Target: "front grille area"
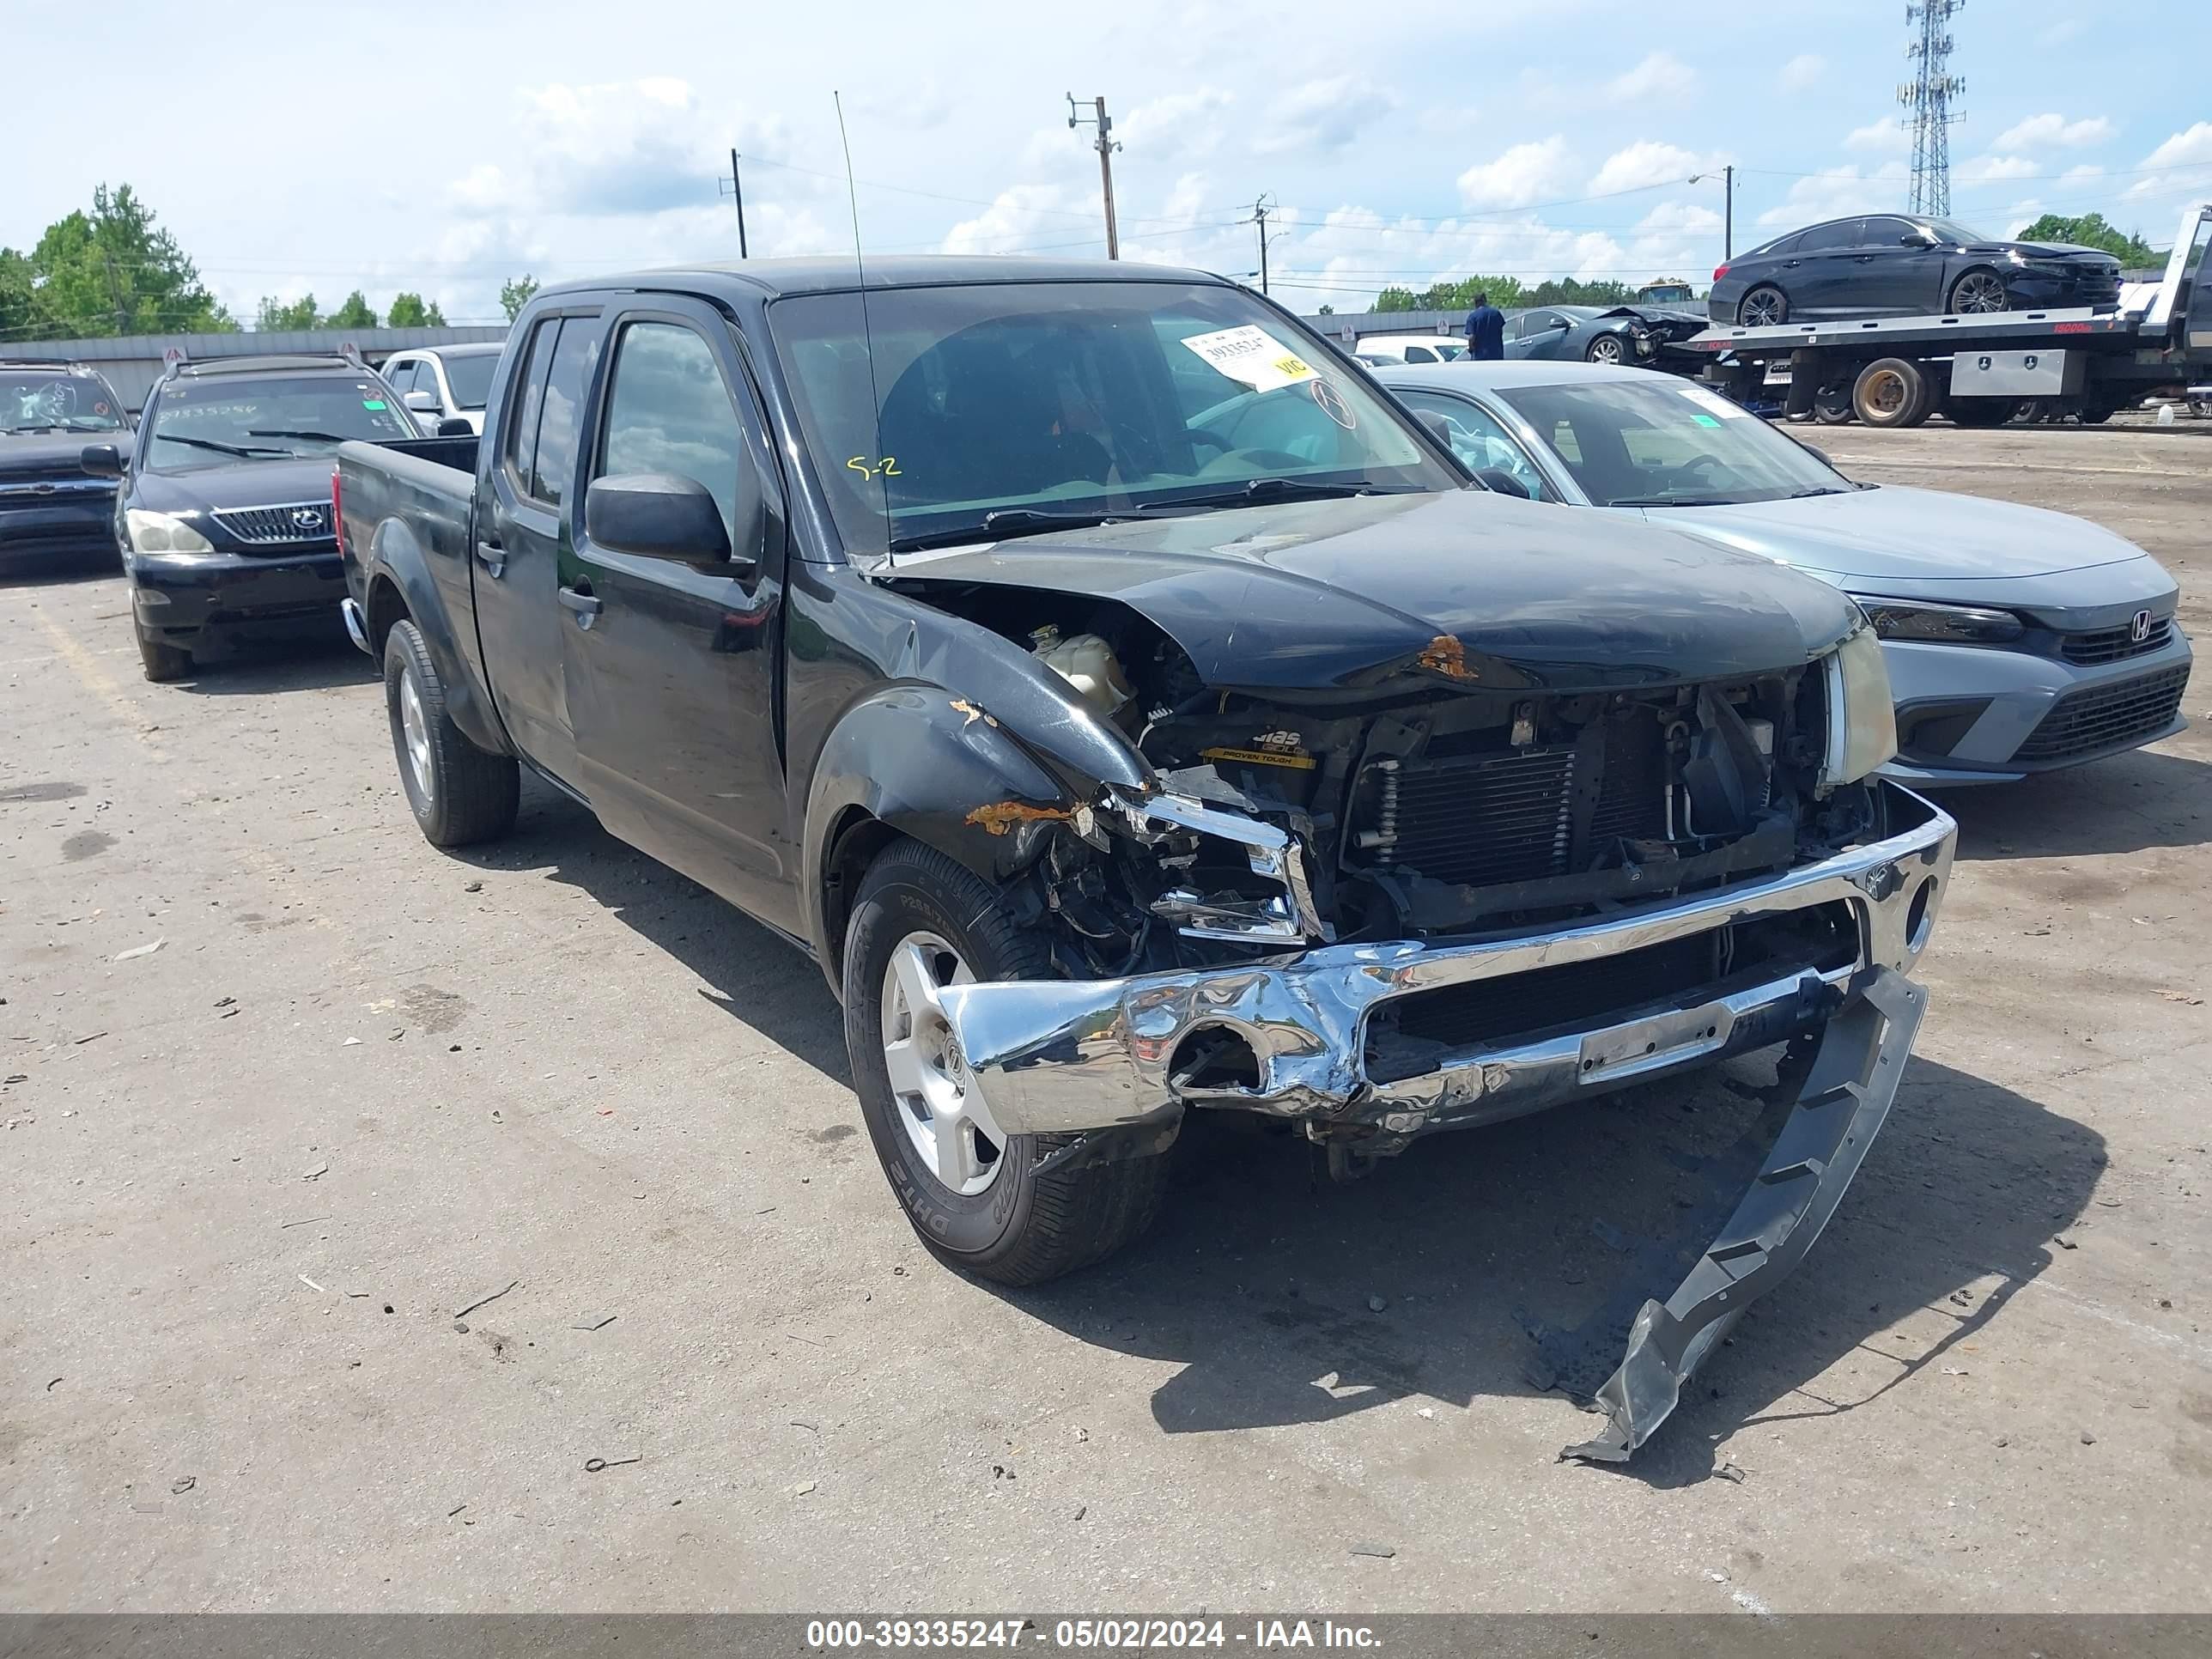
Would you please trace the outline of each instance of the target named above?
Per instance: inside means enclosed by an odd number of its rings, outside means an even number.
[[[2096,665],[2122,660],[2155,651],[2168,644],[2174,619],[2171,616],[2152,618],[2147,635],[2139,640],[2133,637],[2132,623],[2113,628],[2061,635],[2058,652],[2065,660],[2081,665]]]
[[[1834,902],[1714,929],[1610,957],[1424,992],[1382,1004],[1370,1025],[1364,1054],[1369,1076],[1377,1082],[1395,1081],[1432,1069],[1440,1052],[1515,1046],[1558,1030],[1598,1030],[1635,1010],[1674,1000],[1693,1006],[1717,981],[1844,969],[1858,959],[1858,925],[1847,902]]]
[[[219,510],[213,514],[216,522],[235,539],[252,545],[298,544],[303,550],[315,544],[335,542],[329,501],[325,501],[240,509]]]
[[[2014,759],[2022,763],[2048,763],[2077,758],[2146,738],[2171,724],[2178,712],[2189,677],[2190,665],[2180,664],[2132,679],[2079,690],[2060,697],[2017,751]]]
[[[1666,833],[1666,764],[1661,732],[1650,715],[1632,714],[1607,722],[1602,742],[1456,754],[1444,739],[1420,757],[1381,762],[1364,770],[1354,810],[1356,861],[1372,867],[1474,888],[1536,880],[1587,868],[1619,838],[1662,838]],[[1588,795],[1595,769],[1595,799],[1587,804],[1589,830],[1578,845],[1575,833],[1577,795]]]

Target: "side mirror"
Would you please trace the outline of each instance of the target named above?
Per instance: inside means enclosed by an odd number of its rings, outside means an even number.
[[[424,413],[436,412],[439,406],[435,396],[431,392],[422,390],[411,390],[404,394],[402,401],[409,410]]]
[[[1474,476],[1489,491],[1527,500],[1536,499],[1525,482],[1510,471],[1498,466],[1475,470]]]
[[[442,417],[439,422],[434,435],[442,438],[462,437],[473,437],[477,435],[476,429],[465,416],[456,414]]]
[[[1929,239],[1917,231],[1905,233],[1898,239],[1900,245],[1913,247],[1924,247],[1932,245]]]
[[[680,562],[746,580],[758,568],[757,557],[734,556],[719,505],[705,485],[692,478],[668,473],[639,473],[601,477],[590,483],[586,501],[586,532],[592,542],[611,550]],[[740,522],[758,517],[757,503],[750,515],[740,501]]]
[[[125,469],[118,446],[112,443],[97,443],[84,446],[80,453],[81,470],[90,477],[120,480]]]
[[[1553,319],[1548,325],[1552,329],[1564,331],[1571,329],[1572,325],[1571,320],[1562,317]]]

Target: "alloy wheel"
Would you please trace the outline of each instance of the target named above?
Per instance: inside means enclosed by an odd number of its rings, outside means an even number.
[[[896,1115],[921,1160],[946,1189],[960,1196],[974,1196],[991,1188],[1001,1171],[1006,1138],[992,1120],[971,1077],[939,995],[947,986],[975,983],[975,974],[948,943],[935,933],[915,931],[898,942],[886,963],[879,1002],[884,1055]]]
[[[1760,289],[1747,296],[1741,305],[1741,322],[1745,326],[1766,326],[1777,325],[1782,320],[1784,302],[1779,292],[1771,289]]]
[[[431,747],[428,725],[416,675],[411,666],[401,675],[400,695],[402,734],[410,774],[420,794],[426,802],[434,797]]]
[[[1978,270],[1962,277],[1953,290],[1953,314],[1977,314],[2002,312],[2008,308],[2008,297],[2002,279],[1994,273]]]
[[[1592,343],[1588,358],[1593,362],[1616,366],[1621,362],[1624,356],[1622,343],[1619,337],[1608,334],[1601,336]]]

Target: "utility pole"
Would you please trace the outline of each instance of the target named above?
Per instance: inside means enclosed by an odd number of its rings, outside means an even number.
[[[1732,258],[1733,192],[1734,166],[1728,163],[1721,171],[1724,184],[1724,243],[1723,261]],[[1711,173],[1690,175],[1687,183],[1695,184],[1712,177]]]
[[[730,153],[732,166],[731,188],[735,201],[739,236],[741,258],[749,258],[747,243],[738,153],[733,147]]]
[[[1946,27],[1951,16],[1964,7],[1965,0],[1913,0],[1906,8],[1907,22],[1916,29],[1905,53],[1914,66],[1914,79],[1898,87],[1898,102],[1909,112],[1914,127],[1911,206],[1914,213],[1942,217],[1950,212],[1948,127],[1963,118],[1951,110],[1952,100],[1963,98],[1966,89],[1965,77],[1950,75],[1946,67],[1954,43]]]
[[[1266,221],[1275,205],[1264,192],[1255,203],[1252,219],[1246,222],[1257,227],[1259,260],[1258,274],[1263,295],[1268,294],[1268,235]]]
[[[1072,94],[1066,94],[1069,106],[1068,125],[1072,131],[1085,121],[1094,123],[1097,132],[1094,143],[1100,157],[1106,237],[1109,259],[1118,259],[1118,241],[1110,156],[1121,145],[1110,138],[1111,123],[1103,95],[1090,100],[1095,107],[1095,116],[1083,117],[1078,114],[1079,105]]]

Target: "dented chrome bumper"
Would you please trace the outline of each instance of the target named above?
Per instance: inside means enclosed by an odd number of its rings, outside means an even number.
[[[1262,964],[1164,973],[1098,981],[1009,981],[948,988],[944,1000],[968,1068],[995,1122],[1007,1133],[1082,1132],[1158,1120],[1178,1103],[1250,1109],[1331,1123],[1370,1125],[1388,1142],[1441,1128],[1492,1121],[1770,1043],[1832,1012],[1881,970],[1907,971],[1927,943],[1949,873],[1957,827],[1946,813],[1894,784],[1884,783],[1893,832],[1885,839],[1773,877],[1674,899],[1605,920],[1517,938],[1462,945],[1408,942],[1325,946]],[[1848,904],[1859,928],[1857,961],[1844,968],[1791,972],[1723,988],[1695,1006],[1659,1003],[1622,1019],[1520,1046],[1451,1052],[1434,1071],[1389,1081],[1370,1080],[1363,1060],[1366,1021],[1388,1000],[1478,980],[1491,980],[1642,949],[1736,922],[1839,902]],[[1200,1088],[1178,1085],[1174,1070],[1188,1038],[1214,1030],[1248,1050],[1258,1074],[1249,1084]]]

